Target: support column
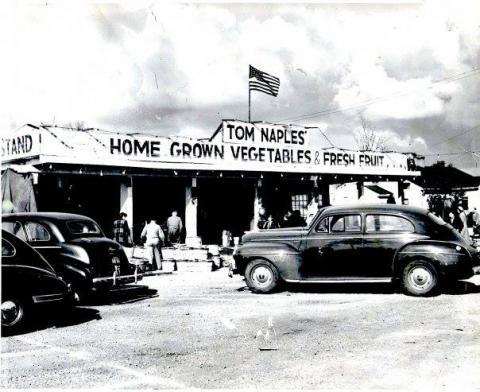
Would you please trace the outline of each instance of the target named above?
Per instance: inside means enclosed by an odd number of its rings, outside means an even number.
[[[363,196],[364,192],[364,182],[362,181],[358,181],[357,184],[358,200]]]
[[[260,211],[263,207],[262,192],[261,190],[262,186],[262,181],[260,178],[257,183],[255,185],[255,192],[254,205],[253,212],[254,216],[253,217],[251,230],[256,230],[258,229],[258,225],[260,213]]]
[[[330,181],[328,177],[326,178],[319,177],[317,180],[318,188],[319,186],[319,191],[322,196],[322,207],[329,206],[331,202],[330,193]]]
[[[397,181],[398,187],[398,199],[402,205],[406,204],[405,201],[405,194],[404,190],[405,188],[404,183],[402,179],[400,179]]]
[[[120,206],[119,211],[127,213],[127,221],[133,235],[133,194],[132,179],[130,178],[129,180],[120,184]]]
[[[185,217],[186,239],[185,241],[187,246],[195,247],[201,245],[201,239],[197,233],[197,215],[198,199],[196,190],[197,184],[197,179],[193,177],[190,184],[187,184],[185,188]]]

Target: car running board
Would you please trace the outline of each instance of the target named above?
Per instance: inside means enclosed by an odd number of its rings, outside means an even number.
[[[393,278],[369,278],[353,277],[351,278],[311,278],[299,280],[285,280],[286,282],[291,283],[391,283]]]

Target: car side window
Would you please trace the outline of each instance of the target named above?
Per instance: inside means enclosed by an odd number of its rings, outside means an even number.
[[[26,230],[28,234],[29,240],[32,242],[36,242],[49,241],[51,237],[49,232],[46,227],[39,223],[35,222],[28,222],[26,225]]]
[[[318,224],[316,228],[316,232],[321,232],[328,233],[329,229],[329,225],[331,217],[327,217],[323,219],[322,219],[320,223]]]
[[[15,249],[13,245],[11,243],[4,239],[2,239],[2,257],[13,257],[15,254]]]
[[[332,219],[330,227],[332,232],[361,232],[361,215],[346,215],[344,216],[338,216],[332,217]]]
[[[2,224],[2,229],[18,237],[24,241],[27,241],[24,229],[21,223],[17,221],[14,222],[10,221],[3,221]]]
[[[415,230],[414,225],[408,220],[404,218],[398,216],[386,215],[374,214],[376,215],[367,215],[366,220],[366,232],[414,232]]]

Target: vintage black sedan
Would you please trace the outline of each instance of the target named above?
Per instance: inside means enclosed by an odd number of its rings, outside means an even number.
[[[21,329],[32,316],[34,306],[50,304],[59,305],[69,305],[71,294],[67,285],[62,279],[58,277],[51,265],[37,252],[27,244],[8,232],[2,230],[1,243],[2,247],[1,280],[2,285],[1,290],[2,297],[1,302],[2,331],[7,334]]]
[[[5,214],[2,218],[2,228],[19,237],[41,253],[63,279],[70,284],[76,300],[80,302],[93,291],[101,291],[121,283],[129,283],[140,278],[134,275],[134,268],[130,263],[121,245],[105,236],[98,224],[93,220],[85,216],[73,214],[41,212],[43,213],[25,213]]]
[[[328,207],[321,209],[308,227],[287,228],[249,232],[242,237],[241,243],[234,253],[235,266],[233,272],[244,275],[248,286],[253,292],[264,293],[274,291],[280,283],[297,282],[301,283],[314,282],[400,282],[406,294],[417,296],[432,295],[440,290],[441,286],[455,280],[468,278],[480,271],[480,253],[448,224],[428,211],[414,207],[390,205],[354,205],[338,207]]]

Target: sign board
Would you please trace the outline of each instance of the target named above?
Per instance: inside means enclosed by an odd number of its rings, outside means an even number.
[[[309,131],[307,128],[294,125],[271,124],[262,122],[249,123],[237,120],[222,120],[222,139],[224,143],[245,144],[252,144],[264,146],[277,146],[281,145],[292,148],[301,148],[309,145]]]
[[[214,137],[210,140],[201,140],[178,137],[161,137],[150,135],[132,135],[99,131],[78,131],[51,127],[41,130],[42,144],[40,162],[53,162],[89,165],[103,165],[145,168],[234,171],[281,172],[290,173],[332,173],[394,175],[409,175],[416,174],[408,171],[406,155],[398,153],[363,152],[320,147],[310,144],[308,129],[299,127],[286,129],[275,125],[265,125],[251,127],[248,123],[227,121],[222,124],[222,137]],[[17,141],[15,149],[7,143],[7,151],[21,156],[21,152],[31,151],[36,139],[32,135],[32,142],[18,139],[23,142],[20,152]]]
[[[21,130],[10,135],[1,137],[1,153],[2,161],[8,161],[36,156],[38,156],[40,152],[40,134],[34,130],[26,129],[28,130]]]

